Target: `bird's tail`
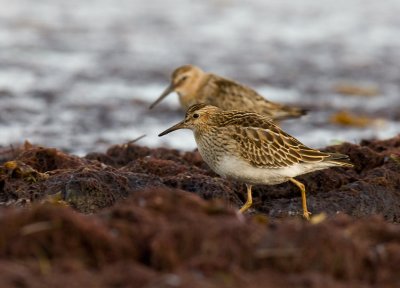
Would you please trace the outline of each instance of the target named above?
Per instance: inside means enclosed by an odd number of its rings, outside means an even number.
[[[329,157],[325,158],[324,162],[329,162],[336,165],[337,166],[348,167],[352,167],[355,165],[353,164],[352,164],[348,155],[346,155],[338,153],[329,153],[330,155]]]
[[[297,118],[307,114],[308,112],[308,110],[303,108],[292,106],[282,106],[273,116],[274,119],[279,120],[294,118]]]

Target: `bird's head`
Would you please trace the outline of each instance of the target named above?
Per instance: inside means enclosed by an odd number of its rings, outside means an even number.
[[[171,80],[170,84],[159,97],[155,102],[151,104],[150,109],[151,109],[160,102],[167,96],[172,92],[176,92],[181,95],[185,95],[193,93],[196,89],[199,81],[205,73],[199,68],[195,66],[191,65],[184,65],[174,70],[171,76]]]
[[[159,136],[163,136],[173,131],[180,129],[190,129],[195,131],[203,129],[211,124],[213,120],[213,116],[221,110],[214,106],[200,103],[202,104],[195,104],[188,108],[184,120],[180,122],[159,134]]]

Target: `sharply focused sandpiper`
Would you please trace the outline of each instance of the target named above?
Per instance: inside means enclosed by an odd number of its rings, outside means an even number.
[[[223,78],[217,75],[205,72],[196,66],[190,65],[186,65],[176,69],[172,74],[170,84],[162,94],[150,107],[151,109],[168,95],[173,92],[177,92],[182,107],[186,110],[192,105],[202,103],[213,105],[225,110],[239,110],[255,112],[277,120],[282,119],[298,117],[305,114],[306,110],[301,108],[292,106],[275,103],[267,100],[251,88],[228,79]]]
[[[252,204],[252,185],[260,184],[273,185],[289,181],[296,185],[301,191],[303,211],[303,216],[309,220],[309,214],[306,201],[305,186],[293,177],[314,171],[334,166],[352,167],[348,156],[343,154],[323,152],[308,147],[276,126],[268,117],[255,113],[236,110],[226,111],[211,105],[201,104],[195,104],[188,109],[184,120],[164,131],[159,136],[167,134],[175,130],[187,128],[193,131],[199,152],[210,168],[220,175],[229,179],[234,179],[245,183],[247,187],[247,202],[241,207],[240,212],[246,211]]]

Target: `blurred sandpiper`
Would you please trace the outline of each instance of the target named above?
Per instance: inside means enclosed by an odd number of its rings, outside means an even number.
[[[221,77],[217,75],[205,72],[198,67],[191,65],[186,65],[176,69],[172,74],[170,84],[156,101],[150,106],[150,110],[172,92],[176,92],[179,96],[181,106],[186,110],[192,105],[202,103],[213,105],[225,110],[239,110],[255,112],[269,117],[276,120],[299,117],[306,114],[306,110],[298,107],[281,104],[273,102],[267,100],[251,88],[232,80]]]

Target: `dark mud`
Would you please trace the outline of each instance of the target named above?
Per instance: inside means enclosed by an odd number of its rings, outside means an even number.
[[[52,148],[38,147],[27,143],[23,146],[14,148],[2,147],[0,153],[0,223],[2,231],[0,238],[0,287],[281,287],[397,287],[400,283],[398,268],[400,263],[400,136],[384,141],[363,141],[358,145],[345,143],[325,149],[348,154],[355,165],[354,169],[333,168],[297,177],[306,185],[309,209],[315,216],[310,223],[301,218],[300,192],[289,183],[269,187],[261,186],[254,188],[254,206],[248,215],[238,215],[236,211],[244,202],[245,190],[242,184],[221,179],[206,166],[197,152],[183,152],[163,148],[151,149],[133,144],[112,146],[106,153],[92,153],[84,157],[77,157]]]

